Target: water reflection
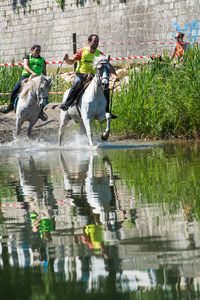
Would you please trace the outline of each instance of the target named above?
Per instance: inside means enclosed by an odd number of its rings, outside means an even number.
[[[191,147],[186,149],[174,146],[151,149],[106,151],[95,152],[71,151],[12,153],[0,153],[1,174],[0,213],[0,272],[10,283],[10,277],[16,285],[19,276],[23,281],[26,275],[29,279],[29,289],[34,283],[30,280],[37,272],[37,278],[35,282],[40,281],[45,288],[35,291],[35,295],[49,296],[48,286],[54,287],[57,281],[63,289],[62,297],[74,293],[78,296],[87,293],[104,296],[108,295],[127,296],[132,292],[144,291],[140,294],[135,294],[138,299],[150,294],[155,299],[169,299],[182,298],[184,289],[190,297],[197,297],[199,286],[199,259],[200,247],[198,214],[193,212],[198,210],[199,186],[184,186],[188,179],[198,184],[200,160],[199,152]],[[52,296],[57,294],[58,289],[51,289]],[[68,292],[63,286],[64,282],[69,286]],[[79,283],[79,290],[75,289],[74,283]]]

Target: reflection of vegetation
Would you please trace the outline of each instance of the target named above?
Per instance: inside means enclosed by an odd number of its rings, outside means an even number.
[[[13,268],[9,263],[5,264],[3,270],[0,266],[1,295],[2,299],[75,299],[73,300],[80,299],[112,299],[112,296],[115,295],[115,299],[121,299],[123,293],[116,291],[114,283],[109,276],[101,279],[101,283],[99,289],[94,287],[90,293],[86,292],[86,287],[84,281],[78,281],[73,279],[65,281],[62,274],[56,274],[53,269],[53,259],[48,264],[48,272],[41,272],[41,267],[27,268]],[[8,261],[8,252],[3,253],[3,258],[4,262]],[[120,290],[123,290],[120,287],[120,283],[118,283]],[[60,275],[59,282],[58,279],[58,275]],[[10,287],[12,282],[12,289]],[[113,272],[112,278],[114,274]]]
[[[200,197],[200,163],[199,148],[195,149],[189,146],[179,145],[181,146],[166,146],[162,148],[156,148],[148,150],[134,150],[116,151],[111,154],[110,159],[112,160],[113,168],[118,171],[122,180],[125,180],[126,186],[130,189],[135,188],[135,197],[137,202],[148,203],[169,204],[173,214],[181,205],[185,206],[190,205],[190,210],[195,212],[196,217],[200,220],[200,211],[199,207]]]
[[[116,270],[109,265],[109,274],[103,278],[99,276],[98,285],[92,286],[91,291],[87,291],[86,283],[84,280],[80,281],[75,279],[65,280],[63,274],[56,274],[53,269],[53,260],[50,261],[48,265],[48,272],[42,272],[40,267],[19,268],[13,267],[8,263],[9,257],[8,253],[3,250],[3,259],[6,263],[4,268],[0,267],[1,295],[2,299],[52,299],[94,300],[109,300],[113,299],[117,300],[126,299],[137,299],[143,300],[150,299],[159,300],[164,299],[199,299],[199,292],[189,288],[186,290],[177,290],[177,285],[174,283],[165,284],[165,289],[159,284],[155,287],[146,289],[143,286],[139,287],[137,291],[124,290],[127,282],[116,278]],[[182,296],[179,298],[178,295]]]
[[[9,169],[7,165],[3,166],[1,163],[0,174],[0,179],[1,177],[0,186],[0,204],[2,199],[2,198],[6,198],[10,201],[14,201],[13,200],[16,194],[15,189],[17,183],[16,183],[15,179],[12,178],[11,179],[10,174],[13,174],[13,169],[9,167]]]

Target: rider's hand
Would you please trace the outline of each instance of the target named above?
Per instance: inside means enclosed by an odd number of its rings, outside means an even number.
[[[116,82],[120,81],[120,78],[116,75],[115,74],[114,82]]]
[[[31,75],[34,76],[39,76],[34,72],[32,72]]]
[[[65,62],[67,62],[69,58],[68,54],[65,54],[64,58]]]

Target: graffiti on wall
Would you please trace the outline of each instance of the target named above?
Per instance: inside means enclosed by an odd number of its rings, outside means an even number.
[[[199,23],[198,21],[194,21],[190,24],[185,24],[183,30],[180,25],[175,21],[174,24],[175,32],[173,32],[172,37],[174,37],[176,32],[178,32],[179,31],[184,33],[185,34],[185,38],[189,40],[188,41],[192,43],[197,42],[199,31]]]

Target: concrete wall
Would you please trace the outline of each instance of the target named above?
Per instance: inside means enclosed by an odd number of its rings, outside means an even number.
[[[199,17],[199,8],[200,0],[123,0],[106,0],[100,0],[100,4],[97,4],[96,0],[79,0],[79,5],[76,4],[77,0],[65,0],[66,3],[63,11],[55,0],[5,0],[0,2],[0,61],[9,62],[13,59],[17,62],[22,60],[25,52],[29,52],[30,46],[34,43],[39,43],[42,47],[42,55],[49,61],[56,61],[61,60],[65,52],[73,54],[72,39],[72,34],[77,32],[77,47],[80,48],[86,44],[88,35],[92,33],[98,33],[100,36],[100,44],[99,49],[106,54],[110,54],[112,58],[116,57],[161,54],[165,49],[171,52],[173,46],[168,43],[174,43],[174,35],[176,30],[181,30],[185,32],[185,41],[189,40],[198,41],[200,15]],[[144,45],[139,42],[155,42],[155,44]],[[118,43],[123,43],[126,45],[110,45],[111,42]],[[158,43],[165,43],[164,45]]]

